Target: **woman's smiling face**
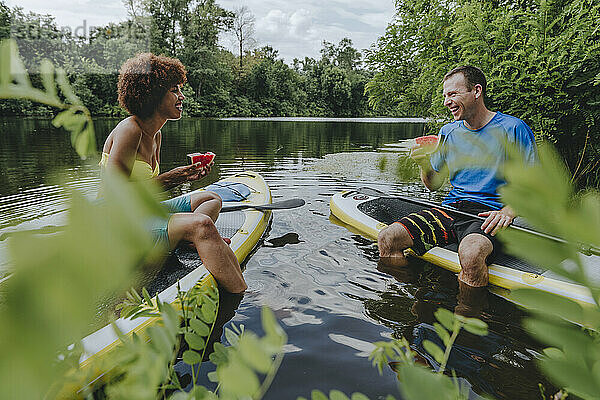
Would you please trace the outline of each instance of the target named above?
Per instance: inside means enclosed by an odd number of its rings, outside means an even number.
[[[168,120],[176,120],[180,119],[182,115],[183,105],[183,101],[185,98],[181,90],[181,85],[175,85],[170,88],[164,96],[157,110],[158,113],[164,118]]]

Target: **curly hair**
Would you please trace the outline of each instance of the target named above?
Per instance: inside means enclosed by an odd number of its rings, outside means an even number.
[[[182,63],[177,59],[164,56],[158,56],[151,53],[141,53],[127,60],[120,68],[118,83],[118,101],[123,108],[132,115],[142,118],[150,117],[156,110],[167,91],[175,85],[186,83],[186,70]]]

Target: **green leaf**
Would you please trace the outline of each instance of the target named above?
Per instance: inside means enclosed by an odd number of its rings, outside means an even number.
[[[441,325],[438,323],[433,323],[434,327],[437,334],[443,342],[445,346],[448,346],[450,342],[450,335],[446,329]]]
[[[424,340],[423,342],[423,346],[426,351],[433,356],[436,361],[441,364],[444,362],[444,351],[436,344],[428,340]]]
[[[322,392],[318,390],[312,390],[311,395],[311,400],[329,400],[327,396]]]
[[[210,330],[209,326],[208,326],[198,319],[196,318],[191,318],[189,321],[189,325],[193,330],[196,334],[200,335],[205,337],[209,335],[210,331]]]
[[[426,400],[457,399],[457,396],[454,395],[457,391],[451,379],[442,374],[436,374],[421,367],[413,366],[403,366],[399,372],[401,381],[400,390],[403,399],[410,400]]]
[[[361,393],[357,392],[351,394],[351,400],[369,400],[369,398],[365,395]]]
[[[10,69],[12,55],[11,52],[11,47],[10,40],[4,40],[0,42],[0,87],[11,84],[11,67]]]
[[[209,324],[213,322],[216,316],[216,309],[214,305],[210,303],[205,303],[204,305],[203,303],[201,310],[202,316],[202,320]]]
[[[167,357],[170,358],[173,348],[174,342],[170,340],[170,339],[165,328],[160,326],[150,326],[148,329],[148,334],[151,340],[152,345],[160,352]]]
[[[261,316],[263,329],[266,335],[266,339],[270,342],[275,346],[283,346],[287,341],[287,336],[283,330],[277,322],[275,316],[271,310],[263,306]]]
[[[187,400],[190,398],[190,394],[184,391],[180,391],[173,393],[169,398],[169,400]]]
[[[443,308],[438,308],[436,312],[434,314],[437,320],[449,331],[453,331],[454,327],[455,315],[451,312],[450,311]]]
[[[549,347],[544,349],[543,348],[543,353],[548,357],[556,360],[565,359],[564,353],[559,349],[553,347]]]
[[[330,400],[349,400],[349,398],[342,392],[338,390],[331,390],[329,394],[329,396]]]
[[[202,337],[194,333],[190,332],[189,332],[184,335],[185,339],[191,349],[198,350],[203,350],[205,347],[205,342]]]
[[[162,313],[163,311],[163,304],[160,300],[158,294],[158,292],[155,297],[155,303],[157,307],[158,311]]]
[[[600,390],[600,383],[597,378],[583,362],[577,363],[561,360],[543,360],[540,364],[543,371],[555,382],[561,387],[565,387],[570,392],[580,397],[593,399],[598,397]]]
[[[144,286],[142,289],[142,294],[146,303],[151,306],[153,305],[152,299],[151,298],[146,288]]]
[[[227,340],[231,346],[235,346],[237,345],[239,341],[239,337],[234,331],[229,328],[225,328],[225,336]]]
[[[562,260],[569,258],[577,254],[575,247],[550,241],[549,240],[526,233],[509,229],[499,233],[499,237],[505,244],[508,253],[515,255],[528,261],[536,265],[542,265],[551,270],[561,273],[563,269],[561,265]]]
[[[485,322],[480,320],[476,318],[466,318],[464,322],[464,329],[473,334],[480,336],[486,336],[488,333],[488,326]]]
[[[243,397],[252,395],[258,390],[260,383],[255,373],[242,363],[236,362],[231,362],[222,367],[218,367],[217,371],[222,390],[224,395],[229,395],[233,397]]]
[[[58,102],[60,101],[57,96],[56,85],[54,79],[54,67],[52,63],[47,59],[43,59],[40,65],[40,74],[44,88],[47,94],[52,97]]]
[[[202,360],[200,355],[196,352],[192,350],[186,350],[183,354],[183,361],[187,364],[192,366],[201,363]]]
[[[549,293],[533,289],[523,289],[511,290],[511,294],[516,301],[524,305],[527,309],[534,310],[539,312],[553,314],[570,321],[585,325],[583,309],[578,303],[564,297]]]
[[[57,68],[55,72],[56,72],[56,81],[61,91],[64,96],[71,104],[76,105],[81,105],[81,102],[72,89],[65,72],[62,68]]]
[[[579,328],[556,321],[550,321],[531,318],[527,318],[523,324],[526,329],[535,335],[536,339],[551,346],[561,349],[573,357],[586,355],[588,350],[588,346],[592,343],[592,339],[581,331]]]
[[[270,355],[264,348],[260,341],[252,334],[244,334],[239,341],[238,346],[239,354],[246,363],[260,373],[266,374],[270,369],[272,362]]]
[[[216,371],[212,371],[208,373],[207,374],[208,379],[212,382],[218,382],[219,380],[218,375]]]
[[[10,74],[8,82],[14,80],[20,88],[22,90],[31,88],[31,84],[29,78],[26,68],[20,56],[18,51],[16,42],[13,40],[3,40],[3,46],[7,46],[7,53],[9,54],[8,61],[11,63],[9,68]],[[3,52],[3,57],[6,54]]]

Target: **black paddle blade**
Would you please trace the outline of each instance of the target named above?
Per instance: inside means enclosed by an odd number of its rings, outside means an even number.
[[[262,211],[284,209],[290,209],[299,207],[305,205],[305,200],[298,198],[284,200],[268,204],[259,205],[243,204],[239,204],[231,206],[223,207],[220,212],[225,212],[241,210],[246,209],[253,209]]]

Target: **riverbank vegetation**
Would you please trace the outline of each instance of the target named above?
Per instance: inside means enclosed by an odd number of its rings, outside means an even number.
[[[370,105],[380,114],[399,116],[427,116],[436,121],[447,121],[447,110],[442,106],[441,81],[446,72],[457,65],[472,64],[481,68],[489,79],[487,103],[491,109],[514,115],[526,121],[532,128],[538,138],[552,142],[565,160],[574,181],[580,186],[600,183],[595,172],[600,164],[600,31],[600,3],[596,0],[506,0],[412,1],[396,0],[397,17],[389,24],[386,32],[367,53],[366,62],[376,73],[366,87]],[[437,132],[438,124],[432,124],[433,131]]]

